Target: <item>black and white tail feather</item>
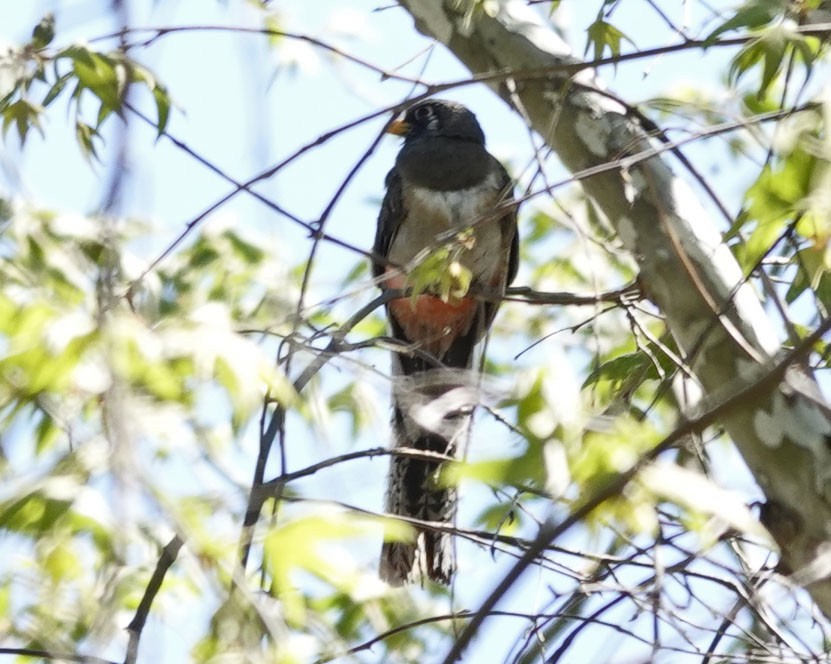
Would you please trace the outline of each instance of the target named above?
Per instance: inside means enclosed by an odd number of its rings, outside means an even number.
[[[450,528],[454,525],[457,506],[457,488],[448,483],[441,470],[446,465],[441,459],[433,460],[392,456],[387,484],[386,513],[429,523],[414,526],[414,539],[406,541],[388,541],[383,544],[380,565],[380,577],[391,584],[422,583],[426,579],[448,585],[455,570],[455,555]],[[412,360],[403,364],[397,355],[393,360],[394,400],[392,421],[393,447],[424,451],[451,458],[462,458],[477,398],[476,374],[458,369],[430,369],[422,372],[408,373]]]

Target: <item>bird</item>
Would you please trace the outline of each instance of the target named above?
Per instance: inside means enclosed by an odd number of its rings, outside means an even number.
[[[506,288],[516,276],[518,265],[517,205],[513,193],[513,182],[502,164],[486,150],[484,134],[473,112],[460,103],[428,98],[409,107],[402,118],[390,122],[387,132],[403,137],[403,144],[385,180],[386,191],[381,204],[373,250],[373,274],[382,291],[394,289],[404,291],[385,305],[389,328],[395,344],[392,356],[392,446],[435,455],[437,459],[391,455],[385,499],[386,514],[415,520],[411,539],[387,539],[382,545],[379,576],[392,586],[429,581],[449,585],[455,570],[455,557],[449,527],[455,523],[458,491],[440,475],[448,460],[462,457],[476,399],[471,378],[475,347],[489,330]]]

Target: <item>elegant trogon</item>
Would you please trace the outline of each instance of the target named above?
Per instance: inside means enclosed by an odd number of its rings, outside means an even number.
[[[512,182],[504,168],[486,149],[484,135],[472,111],[457,103],[441,100],[425,100],[416,104],[389,126],[389,132],[403,136],[404,143],[386,180],[386,191],[379,217],[373,252],[378,256],[372,268],[381,288],[409,291],[385,305],[392,335],[400,344],[392,358],[393,391],[392,446],[430,452],[453,458],[461,455],[475,402],[475,381],[470,377],[475,346],[487,332],[499,305],[499,298],[516,274],[518,253],[516,213]],[[380,576],[394,586],[428,579],[448,584],[455,568],[453,546],[446,528],[454,523],[457,490],[441,477],[442,461],[392,456],[386,495],[386,513],[434,523],[439,528],[415,525],[414,540],[384,542],[380,565]]]

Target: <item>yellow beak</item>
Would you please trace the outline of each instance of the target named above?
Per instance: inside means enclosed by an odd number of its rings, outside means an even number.
[[[404,136],[409,132],[411,128],[410,124],[402,120],[394,120],[388,127],[385,132],[400,136]]]

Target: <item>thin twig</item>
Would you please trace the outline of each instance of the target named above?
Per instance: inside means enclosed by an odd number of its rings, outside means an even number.
[[[50,660],[73,662],[79,664],[120,664],[114,661],[92,656],[75,654],[71,653],[60,653],[42,649],[4,647],[0,647],[0,655],[15,655],[21,657],[40,658]]]
[[[160,589],[166,574],[175,561],[184,542],[179,535],[175,535],[162,550],[154,572],[146,588],[135,615],[127,628],[129,639],[124,664],[136,664],[138,653],[139,641],[153,602]]]

